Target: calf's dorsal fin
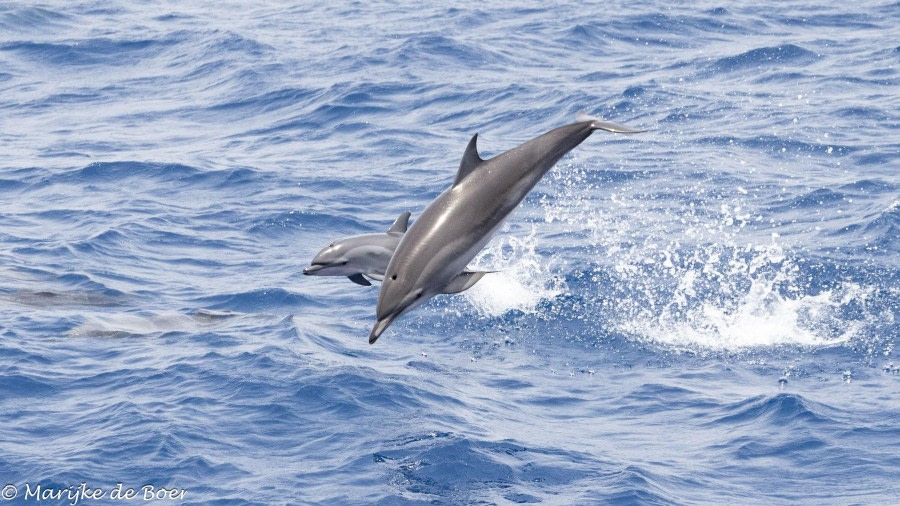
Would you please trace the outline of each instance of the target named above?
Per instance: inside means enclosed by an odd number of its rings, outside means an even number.
[[[408,221],[411,215],[409,211],[403,213],[397,218],[389,229],[387,233],[406,233],[408,226]]]

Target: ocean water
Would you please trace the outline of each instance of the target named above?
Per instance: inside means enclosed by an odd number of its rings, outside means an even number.
[[[883,504],[900,502],[900,314],[900,5],[895,1],[721,3],[717,2],[490,2],[450,8],[439,2],[4,2],[0,7],[0,483],[8,504],[71,504],[71,492],[82,483],[104,495],[78,504],[142,504],[145,485],[185,492],[156,504]],[[597,132],[558,164],[534,190],[472,265],[498,271],[464,294],[438,297],[395,323],[373,347],[367,344],[378,291],[340,278],[304,277],[301,270],[322,246],[340,237],[385,230],[403,210],[417,215],[453,180],[463,149],[473,132],[488,157],[573,120],[578,109],[649,132],[629,137]],[[111,497],[118,483],[140,494],[129,501]]]

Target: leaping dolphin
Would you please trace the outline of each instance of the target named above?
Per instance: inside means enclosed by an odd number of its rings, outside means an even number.
[[[335,241],[320,251],[313,259],[310,266],[303,270],[304,275],[331,276],[346,276],[355,283],[365,286],[372,285],[363,275],[376,280],[382,280],[389,261],[397,245],[406,231],[411,212],[404,212],[395,221],[386,233],[358,235]]]
[[[465,150],[454,183],[428,206],[400,241],[387,267],[384,280],[380,288],[376,310],[377,320],[369,336],[369,344],[374,343],[393,321],[440,293],[457,293],[474,285],[485,273],[463,272],[467,265],[487,243],[509,215],[548,171],[567,153],[581,143],[597,129],[617,133],[635,133],[644,132],[586,115],[583,110],[576,114],[576,122],[553,130],[488,160],[482,160],[477,151],[477,133],[473,136]]]

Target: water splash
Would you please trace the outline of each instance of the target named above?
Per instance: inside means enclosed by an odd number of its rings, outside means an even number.
[[[504,236],[495,240],[475,258],[470,267],[477,270],[497,271],[483,277],[481,281],[464,293],[467,300],[483,315],[495,317],[511,311],[521,311],[527,313],[535,311],[541,301],[551,299],[564,292],[566,288],[564,280],[553,274],[554,257],[546,258],[537,253],[535,249],[538,242],[536,227],[532,226],[529,235],[522,237]]]
[[[847,343],[858,334],[865,322],[843,320],[841,313],[842,307],[857,296],[861,289],[858,285],[823,292],[816,295],[784,295],[775,288],[776,279],[753,280],[749,291],[722,304],[701,300],[691,305],[676,303],[665,307],[661,314],[646,314],[647,318],[632,318],[619,325],[619,330],[634,337],[681,347],[700,346],[704,348],[734,350],[752,347],[782,345],[829,346]]]
[[[847,280],[823,284],[817,280],[815,270],[802,268],[810,264],[785,244],[779,234],[767,231],[761,212],[744,199],[748,192],[740,186],[734,194],[698,197],[689,191],[668,189],[664,194],[648,194],[639,184],[628,180],[610,181],[604,189],[593,183],[583,168],[571,167],[551,179],[558,197],[541,199],[545,220],[585,242],[578,247],[597,262],[577,276],[587,281],[566,294],[583,299],[585,316],[605,321],[607,327],[632,339],[660,343],[678,348],[737,350],[755,347],[784,345],[829,346],[849,343],[880,317],[868,307],[876,288]]]

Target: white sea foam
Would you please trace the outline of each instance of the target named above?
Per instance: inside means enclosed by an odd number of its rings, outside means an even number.
[[[611,285],[586,293],[571,293],[585,301],[583,310],[629,338],[679,347],[732,350],[764,346],[791,345],[826,346],[848,343],[877,318],[865,306],[872,289],[849,281],[823,286],[798,267],[799,259],[777,233],[761,233],[763,226],[751,231],[748,224],[764,222],[762,216],[749,210],[744,191],[736,190],[732,196],[720,197],[701,207],[696,196],[682,190],[683,202],[658,202],[625,183],[611,184],[604,199],[597,199],[597,191],[585,191],[583,169],[558,171],[553,179],[555,201],[542,201],[546,220],[558,228],[589,239],[581,246],[586,256],[598,259],[591,281],[611,278]]]
[[[532,226],[531,234],[523,237],[503,236],[496,239],[475,258],[470,267],[471,269],[497,271],[485,276],[474,286],[464,293],[465,297],[478,311],[487,316],[498,316],[516,310],[528,313],[534,311],[542,300],[551,299],[566,290],[564,281],[552,274],[552,258],[543,258],[535,250],[537,242],[536,231]]]
[[[794,344],[812,346],[828,346],[846,343],[855,336],[863,325],[863,321],[846,321],[841,318],[840,309],[847,301],[859,295],[861,288],[857,285],[822,292],[816,295],[804,295],[784,296],[774,289],[772,281],[754,281],[747,293],[726,304],[702,301],[697,306],[681,312],[664,312],[646,319],[636,318],[624,321],[618,328],[628,335],[681,347],[701,346],[706,348],[734,350],[753,347]]]
[[[698,247],[686,262],[678,252],[664,249],[660,255],[667,259],[659,268],[646,264],[629,269],[617,264],[618,281],[625,286],[650,286],[654,303],[629,301],[623,318],[616,318],[618,330],[630,336],[678,346],[732,349],[790,344],[818,346],[828,346],[847,342],[857,334],[865,321],[846,319],[841,310],[851,304],[864,306],[869,290],[855,283],[846,282],[832,288],[815,290],[803,276],[786,251],[777,242],[774,236],[770,244],[737,247],[732,244],[710,244]],[[657,284],[648,283],[647,279],[655,279]],[[642,292],[634,292],[639,299]]]

